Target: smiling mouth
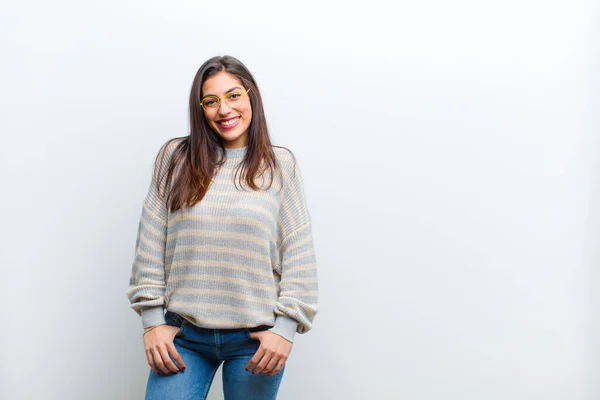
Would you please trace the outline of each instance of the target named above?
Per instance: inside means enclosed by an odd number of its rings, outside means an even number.
[[[225,120],[221,120],[216,123],[220,124],[218,125],[224,128],[229,128],[235,126],[239,121],[240,117],[236,117],[229,119]]]

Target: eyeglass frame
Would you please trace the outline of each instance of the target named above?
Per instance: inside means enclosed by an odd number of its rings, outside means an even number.
[[[231,106],[228,102],[226,98],[228,96],[234,93],[233,91],[222,96],[210,95],[203,98],[200,103],[201,106],[205,112],[209,112],[219,110],[221,105],[221,99],[223,99],[230,108]],[[214,109],[206,109],[203,104],[204,102],[207,98],[217,98],[218,100],[218,105]],[[246,92],[242,94],[242,97],[247,95],[249,92],[251,88],[248,88]]]

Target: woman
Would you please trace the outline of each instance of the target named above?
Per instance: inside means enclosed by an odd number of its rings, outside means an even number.
[[[161,148],[156,158],[153,178],[142,208],[129,287],[127,294],[132,308],[142,317],[145,352],[151,370],[146,389],[146,399],[205,399],[217,369],[223,363],[223,384],[225,400],[275,399],[296,333],[305,333],[311,330],[318,304],[318,284],[310,216],[304,194],[302,176],[293,154],[287,149],[271,144],[259,90],[252,75],[238,59],[227,56],[211,58],[200,67],[193,82],[190,97],[190,136],[168,140]]]

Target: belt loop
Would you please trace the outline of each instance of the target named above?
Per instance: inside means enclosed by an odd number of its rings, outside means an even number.
[[[178,314],[172,311],[168,311],[171,316],[175,321],[177,325],[177,326],[181,326],[185,320],[185,319]]]

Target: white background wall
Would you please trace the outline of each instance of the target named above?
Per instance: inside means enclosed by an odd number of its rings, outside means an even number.
[[[599,366],[600,300],[591,297],[591,288],[600,286],[598,151],[599,61],[598,2],[580,0],[425,1],[394,4],[380,0],[360,4],[324,2],[72,1],[3,1],[0,10],[0,117],[3,227],[0,238],[2,320],[0,368],[0,399],[142,399],[149,370],[143,350],[141,320],[129,307],[126,295],[138,221],[156,150],[168,138],[188,134],[187,109],[189,89],[196,70],[209,56],[231,54],[245,62],[261,87],[274,143],[293,149],[302,167],[313,221],[320,281],[320,310],[311,333],[297,337],[280,391],[280,399],[543,400],[600,399]],[[219,370],[209,398],[222,399]]]

